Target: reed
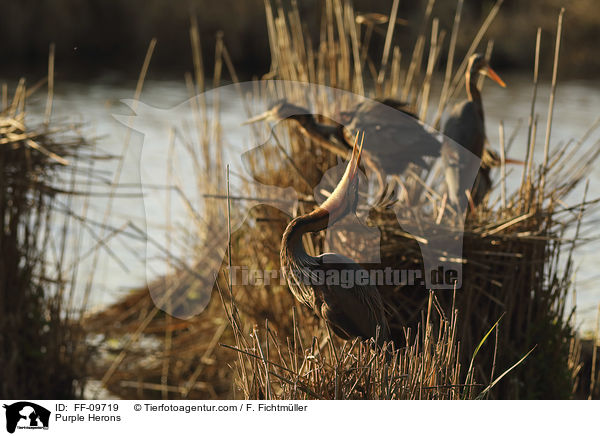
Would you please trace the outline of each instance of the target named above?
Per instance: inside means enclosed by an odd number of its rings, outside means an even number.
[[[2,263],[0,274],[0,362],[4,374],[0,383],[0,396],[7,399],[37,398],[42,399],[61,399],[81,397],[85,384],[86,369],[90,353],[84,341],[85,333],[77,322],[77,306],[73,303],[74,279],[77,268],[69,268],[69,263],[79,255],[79,248],[70,246],[68,234],[82,230],[74,217],[82,217],[75,213],[73,198],[78,192],[76,180],[85,180],[85,173],[93,158],[89,144],[81,135],[81,126],[51,120],[54,81],[53,76],[54,50],[51,46],[49,62],[48,89],[43,121],[32,121],[26,105],[30,96],[45,84],[45,80],[29,88],[21,78],[11,96],[7,84],[3,85],[2,106],[0,110],[0,248]]]
[[[376,350],[372,342],[355,340],[343,343],[332,337],[328,329],[321,329],[317,336],[307,337],[305,329],[297,323],[297,316],[293,317],[293,335],[284,339],[266,323],[264,329],[254,328],[248,335],[240,330],[236,332],[236,346],[222,345],[226,348],[237,352],[244,368],[253,368],[250,373],[239,371],[236,378],[236,384],[241,398],[252,399],[458,399],[475,398],[484,389],[472,379],[472,370],[467,375],[466,381],[461,381],[461,367],[456,329],[456,317],[445,319],[442,313],[432,314],[437,307],[433,302],[435,297],[430,293],[427,318],[440,315],[441,323],[439,329],[434,331],[433,323],[428,323],[424,329],[415,333],[407,329],[405,341],[409,345],[396,350],[391,343],[383,350]],[[232,303],[223,298],[226,307]],[[231,322],[232,326],[238,326],[237,322]]]

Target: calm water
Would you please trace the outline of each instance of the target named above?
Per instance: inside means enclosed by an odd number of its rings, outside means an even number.
[[[119,100],[132,97],[135,84],[107,80],[101,83],[83,84],[59,84],[55,95],[54,118],[84,121],[86,133],[101,137],[97,144],[98,150],[118,155],[122,154],[127,128],[115,120],[111,115],[131,113]],[[98,307],[114,300],[145,283],[147,278],[162,273],[160,262],[155,262],[163,254],[150,246],[147,250],[146,243],[131,237],[117,236],[110,240],[111,254],[106,250],[101,251],[90,300],[91,307]],[[524,159],[528,119],[532,90],[529,79],[522,76],[509,76],[504,78],[509,87],[503,90],[488,80],[483,91],[487,133],[491,146],[498,150],[498,124],[503,119],[507,137],[511,136],[517,125],[522,123],[509,154],[512,158]],[[551,143],[555,145],[573,138],[579,138],[600,114],[600,83],[586,81],[560,82],[557,92]],[[115,199],[109,222],[112,226],[119,228],[129,221],[148,232],[160,243],[165,237],[164,191],[157,188],[155,194],[145,190],[145,199],[135,196]],[[591,243],[578,249],[576,253],[578,322],[584,331],[593,328],[597,304],[600,300],[600,287],[597,283],[600,273],[597,266],[600,261],[600,243]],[[132,134],[124,162],[120,193],[141,194],[140,181],[155,179],[157,185],[166,183],[165,175],[151,164],[139,169],[143,146],[145,153],[162,150],[166,144],[145,139],[139,134]],[[148,105],[166,109],[183,102],[189,96],[182,83],[165,81],[147,81],[141,100]],[[544,83],[539,86],[536,110],[539,115],[536,161],[541,163],[550,86]],[[116,162],[102,162],[95,165],[101,177],[93,190],[106,193]],[[89,216],[102,222],[107,199],[96,195],[89,203]],[[591,193],[589,198],[600,197],[600,168],[589,173]],[[81,262],[79,280],[82,287],[91,268],[93,256],[87,256]],[[92,247],[93,239],[85,234],[77,240],[83,247]],[[513,171],[509,185],[520,178],[520,168]],[[33,107],[45,103],[45,97],[31,102]],[[581,198],[582,188],[573,194],[572,202]],[[586,231],[587,236],[598,235],[591,225]],[[593,134],[589,141],[599,141],[599,131]],[[73,206],[77,212],[83,205],[80,201]]]

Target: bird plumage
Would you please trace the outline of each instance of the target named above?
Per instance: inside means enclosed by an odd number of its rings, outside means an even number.
[[[444,135],[453,140],[458,144],[463,146],[469,151],[479,157],[482,156],[485,140],[484,120],[481,118],[479,109],[474,101],[465,100],[456,104],[451,111],[443,130]],[[469,129],[464,127],[469,125]]]
[[[411,163],[422,167],[427,167],[424,157],[439,157],[441,144],[410,111],[407,104],[388,99],[381,102],[374,100],[365,100],[354,109],[352,118],[344,131],[346,135],[346,142],[355,131],[364,131],[368,133],[370,142],[374,144],[369,150],[386,174],[397,174],[403,172]]]
[[[465,76],[465,83],[468,98],[456,104],[453,108],[445,124],[443,131],[445,138],[449,138],[463,148],[457,147],[446,139],[442,147],[441,155],[450,200],[463,211],[468,200],[465,194],[466,189],[470,191],[475,206],[481,202],[491,187],[491,180],[489,176],[489,168],[479,169],[477,159],[481,159],[484,153],[486,137],[483,106],[480,92],[476,85],[478,74],[487,75],[499,84],[504,87],[504,83],[494,71],[490,68],[488,63],[481,54],[475,54],[470,57]],[[472,177],[476,174],[475,181]]]
[[[247,123],[267,119],[278,120],[289,119],[297,122],[303,134],[309,137],[323,147],[340,156],[345,156],[352,148],[353,138],[356,131],[365,131],[369,136],[369,144],[365,150],[364,163],[376,172],[381,185],[384,174],[400,174],[411,163],[421,166],[426,166],[424,158],[428,156],[439,156],[441,144],[424,126],[416,117],[407,103],[392,99],[376,100],[365,100],[348,111],[338,113],[341,124],[333,121],[327,124],[318,122],[314,115],[307,109],[284,100],[276,101],[268,111],[247,121]]]
[[[311,256],[306,252],[302,240],[304,234],[317,232],[326,228],[346,215],[355,211],[358,200],[358,167],[361,153],[357,149],[355,141],[352,157],[342,178],[333,192],[325,202],[315,210],[291,221],[283,234],[280,255],[281,266],[290,290],[297,300],[308,307],[328,324],[335,333],[344,339],[359,337],[364,339],[375,338],[381,343],[389,338],[389,329],[382,300],[377,287],[367,282],[358,284],[354,279],[369,273],[351,259],[337,253],[325,253],[319,256]],[[351,285],[342,280],[342,274],[353,277]]]

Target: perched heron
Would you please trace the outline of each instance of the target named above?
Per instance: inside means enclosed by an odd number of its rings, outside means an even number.
[[[269,121],[276,122],[284,120],[290,120],[295,121],[298,125],[302,134],[310,138],[320,146],[341,157],[345,158],[352,147],[346,140],[343,125],[333,122],[330,124],[320,123],[316,118],[308,109],[291,103],[285,99],[281,99],[272,104],[268,110],[263,113],[251,118],[244,122],[244,124],[249,124],[261,121]]]
[[[457,143],[479,158],[483,157],[486,136],[485,131],[483,106],[480,92],[476,85],[478,74],[482,74],[487,76],[503,87],[507,86],[489,65],[485,58],[480,54],[474,54],[469,59],[465,75],[467,99],[456,104],[453,108],[443,130],[444,135]],[[466,197],[462,198],[465,191],[471,188],[470,180],[466,180],[470,175],[457,153],[452,147],[445,143],[442,147],[441,155],[444,165],[449,198],[455,204],[460,206],[465,204]],[[478,175],[482,185],[478,189],[477,202],[473,193],[477,187],[471,189],[474,205],[478,204],[484,197],[492,182],[485,184],[489,179],[489,165],[482,175]]]
[[[368,272],[352,260],[342,255],[334,253],[326,253],[316,257],[311,256],[306,252],[302,240],[304,234],[319,232],[356,210],[358,199],[358,176],[362,147],[357,146],[358,134],[354,144],[351,158],[341,179],[332,193],[317,209],[290,222],[283,235],[280,254],[281,266],[290,289],[296,299],[314,311],[314,313],[325,321],[335,334],[346,340],[358,337],[365,339],[370,338],[377,338],[379,345],[389,339],[390,334],[381,297],[377,288],[371,284],[357,280],[360,277],[369,277]],[[347,287],[339,281],[342,274],[354,277],[353,285]]]
[[[285,100],[278,100],[265,112],[246,121],[246,124],[263,120],[276,121],[287,119],[297,122],[302,133],[324,148],[344,158],[352,148],[354,131],[366,131],[369,135],[369,143],[375,145],[366,147],[363,157],[365,164],[374,171],[382,188],[385,184],[385,175],[402,173],[410,163],[423,167],[428,166],[423,159],[428,156],[439,156],[441,144],[414,115],[406,103],[391,99],[365,100],[354,107],[351,111],[341,112],[340,117],[344,124],[333,122],[329,124],[320,123],[308,109],[293,104]]]

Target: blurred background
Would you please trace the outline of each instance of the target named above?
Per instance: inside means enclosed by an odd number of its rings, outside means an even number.
[[[192,68],[188,31],[191,15],[197,16],[206,65],[213,65],[216,33],[222,31],[234,64],[244,79],[262,75],[269,70],[268,39],[263,0],[223,0],[216,2],[205,0],[180,0],[174,3],[166,0],[28,0],[18,1],[2,0],[0,20],[1,56],[0,74],[15,72],[42,73],[46,71],[48,47],[52,41],[56,44],[56,69],[58,77],[82,79],[103,76],[108,72],[124,73],[137,71],[150,39],[156,36],[158,43],[153,59],[152,75],[179,77]],[[557,11],[564,6],[568,11],[565,17],[564,48],[560,60],[560,77],[565,78],[597,78],[600,74],[600,60],[595,46],[600,37],[600,8],[596,0],[541,0],[533,2],[505,0],[500,13],[487,32],[487,37],[495,41],[493,62],[500,71],[531,71],[534,50],[536,27],[542,27],[542,40],[551,41],[555,31]],[[420,29],[425,1],[400,2],[398,16],[408,22],[396,29],[394,42],[407,54],[412,48]],[[464,6],[457,48],[459,54],[465,51],[494,2],[466,0]],[[307,32],[313,41],[318,40],[319,25],[325,4],[318,0],[302,0],[297,3]],[[432,15],[440,19],[440,28],[451,29],[457,2],[445,1],[435,3]],[[356,0],[354,5],[357,12],[375,12],[390,14],[392,0]],[[551,65],[553,44],[542,44],[542,71],[552,71],[543,67]],[[386,33],[383,25],[381,33],[375,32],[371,46],[372,53],[380,53]],[[440,60],[441,65],[445,64],[444,51]],[[283,8],[291,6],[284,1]]]

